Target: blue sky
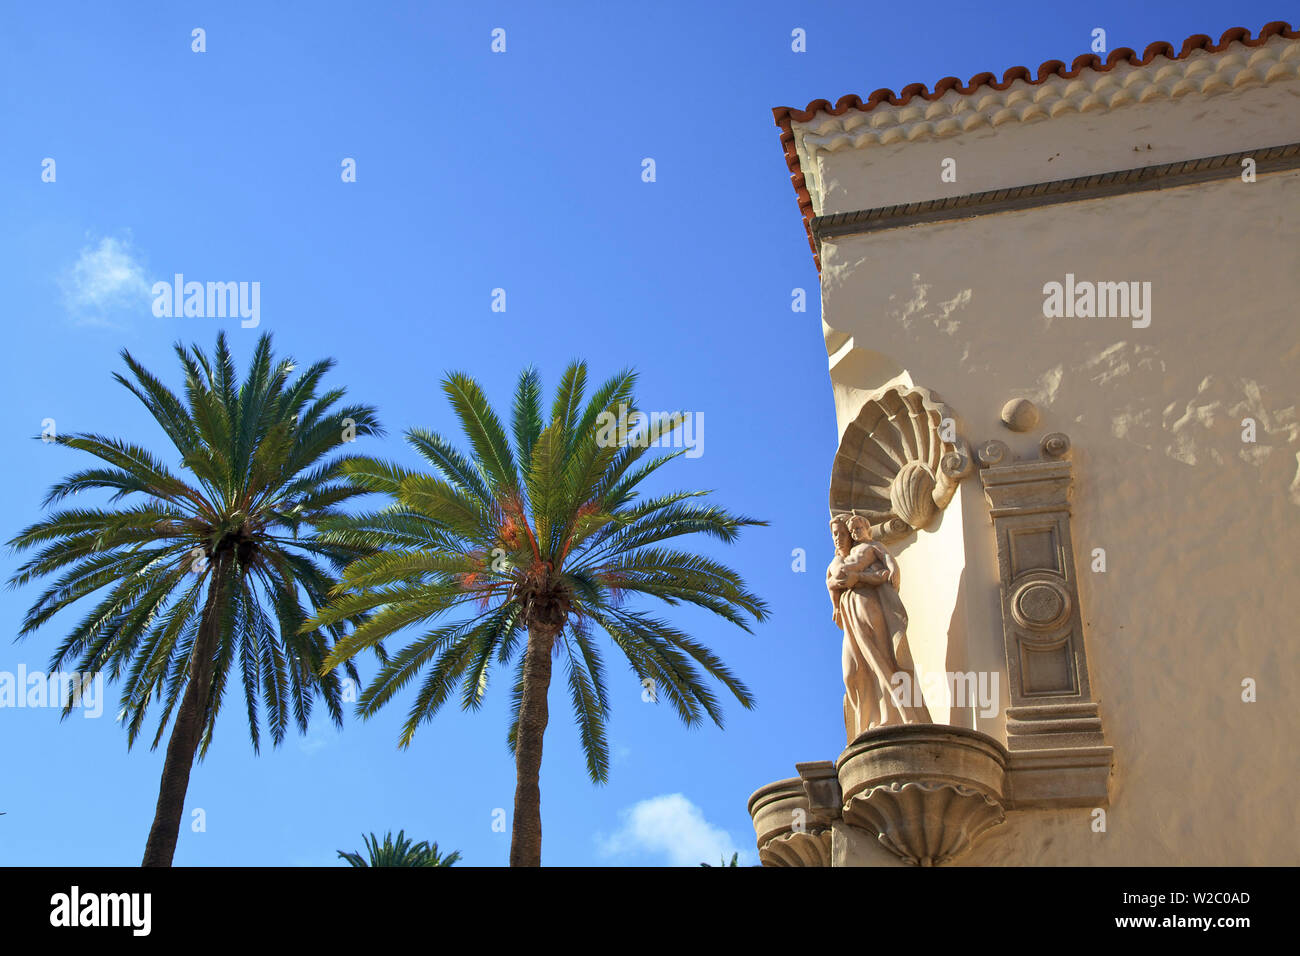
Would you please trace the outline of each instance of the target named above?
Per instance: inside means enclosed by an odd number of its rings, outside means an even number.
[[[397,436],[409,426],[453,429],[438,381],[449,368],[473,373],[503,407],[520,368],[535,363],[551,388],[570,357],[584,357],[599,378],[630,364],[639,370],[642,407],[703,413],[704,453],[665,470],[662,487],[714,488],[724,506],[770,520],[723,554],[774,609],[752,637],[701,612],[671,610],[675,620],[721,653],[759,697],[755,712],[729,705],[727,728],[684,729],[666,706],[643,702],[636,678],[610,655],[614,765],[607,787],[589,784],[563,686],[553,692],[542,779],[545,863],[552,865],[692,864],[736,850],[755,860],[745,798],[760,785],[793,774],[795,761],[831,759],[843,748],[838,641],[821,580],[827,548],[826,490],[836,438],[814,271],[770,108],[1062,58],[1088,52],[1093,28],[1105,28],[1109,49],[1263,24],[1289,15],[1278,3],[888,5],[838,3],[472,4],[9,4],[0,15],[0,175],[5,183],[0,248],[5,293],[3,538],[35,519],[46,487],[82,462],[75,453],[31,440],[50,417],[61,431],[105,431],[166,452],[162,434],[112,376],[124,347],[168,382],[179,383],[172,342],[211,343],[224,327],[244,360],[261,329],[303,362],[331,355],[352,399],[377,405],[390,436],[358,450],[414,461]],[[504,865],[510,837],[493,829],[494,810],[511,811],[515,774],[504,744],[509,686],[500,672],[480,713],[444,712],[403,752],[394,745],[410,690],[384,715],[337,730],[319,713],[308,735],[254,758],[237,708],[226,711],[210,754],[192,775],[187,807],[204,811],[206,831],[181,830],[177,865],[336,865],[335,850],[359,848],[362,831],[399,830],[461,850],[466,864]],[[156,802],[162,753],[127,749],[110,694],[100,720],[35,708],[0,708],[0,864],[136,865]],[[260,282],[260,328],[242,329],[238,319],[155,317],[148,287],[178,272],[193,280]],[[21,643],[0,640],[0,672],[42,669],[69,619]],[[0,632],[12,634],[38,589],[0,592]],[[791,312],[794,288],[808,290],[808,312]],[[792,571],[792,549],[808,550],[808,571]],[[490,51],[492,29],[506,30],[506,53]],[[807,31],[807,53],[791,52],[793,29]],[[343,159],[356,160],[357,182],[341,182]],[[206,30],[206,53],[192,52],[192,29]],[[492,289],[505,289],[506,311],[492,312]],[[655,160],[656,182],[642,182],[642,159]],[[55,182],[41,182],[43,159],[55,159]],[[7,579],[18,560],[4,552],[0,572]]]

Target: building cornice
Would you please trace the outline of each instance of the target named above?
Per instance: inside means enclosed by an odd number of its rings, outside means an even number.
[[[781,106],[773,111],[814,256],[818,255],[812,229],[818,153],[956,136],[980,128],[1039,121],[1076,113],[1112,110],[1135,104],[1174,99],[1191,94],[1214,96],[1265,83],[1294,81],[1300,74],[1300,33],[1281,21],[1266,25],[1256,38],[1240,27],[1225,32],[1217,45],[1205,34],[1187,38],[1178,52],[1170,43],[1151,43],[1140,58],[1131,48],[1115,49],[1104,61],[1096,55],[1079,56],[1068,69],[1062,60],[1042,63],[1036,77],[1024,66],[1006,70],[1000,83],[992,73],[980,73],[965,84],[952,76],[939,81],[932,92],[917,82],[896,95],[889,89],[875,91],[865,101],[856,96],[844,96],[833,106],[826,100],[813,101],[803,111]]]

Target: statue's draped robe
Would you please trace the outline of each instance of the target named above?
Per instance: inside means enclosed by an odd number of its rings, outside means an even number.
[[[908,618],[898,593],[899,569],[896,560],[876,542],[864,542],[854,546],[849,555],[832,563],[827,579],[834,578],[838,570],[844,569],[850,576],[880,562],[890,571],[890,580],[879,585],[863,583],[832,592],[838,608],[843,632],[844,716],[848,741],[852,742],[859,734],[879,726],[933,722],[916,680],[906,634]],[[891,695],[895,673],[907,674],[907,680],[900,682],[901,705]]]

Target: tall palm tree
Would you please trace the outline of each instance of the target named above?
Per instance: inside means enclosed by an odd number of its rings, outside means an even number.
[[[409,626],[429,627],[387,660],[359,698],[358,711],[369,718],[419,673],[424,675],[401,734],[399,745],[408,746],[418,725],[432,718],[457,687],[462,708],[477,709],[484,699],[491,665],[515,662],[512,723],[507,736],[517,773],[510,865],[540,865],[541,835],[539,777],[554,653],[565,652],[568,688],[591,780],[603,783],[610,768],[605,726],[610,710],[601,651],[592,631],[603,630],[650,692],[667,700],[687,726],[707,716],[722,725],[720,704],[695,664],[721,682],[748,709],[755,703],[749,691],[711,650],[660,618],[626,605],[636,595],[704,607],[748,631],[747,616],[762,621],[767,608],[729,567],[695,553],[655,545],[697,532],[731,543],[743,526],[765,524],[695,500],[708,492],[691,491],[641,499],[638,488],[658,468],[688,449],[646,457],[656,437],[669,441],[685,418],[680,413],[618,441],[612,421],[633,421],[635,374],[626,370],[600,386],[585,405],[586,365],[573,363],[562,378],[548,419],[543,420],[540,378],[531,368],[520,376],[515,394],[511,441],[476,381],[462,374],[449,375],[442,384],[472,448],[472,460],[435,432],[412,428],[406,440],[438,473],[419,473],[379,461],[354,460],[344,468],[359,487],[390,495],[391,506],[376,513],[330,523],[324,536],[340,544],[377,551],[345,568],[335,601],[307,623],[309,627],[328,626],[363,613],[372,615],[336,644],[325,662],[332,667]]]
[[[369,836],[362,834],[367,853],[367,858],[356,852],[338,851],[338,856],[346,861],[353,867],[392,867],[396,866],[419,867],[448,867],[460,860],[461,856],[458,850],[446,855],[440,853],[437,842],[431,844],[426,841],[415,843],[405,836],[402,830],[395,839],[390,831],[386,833],[382,845],[372,832]]]
[[[108,490],[108,506],[55,510],[8,542],[14,549],[39,549],[13,574],[11,587],[60,572],[27,612],[19,636],[29,636],[58,612],[99,591],[96,603],[60,644],[49,665],[53,672],[74,661],[80,674],[102,672],[122,683],[121,712],[131,746],[141,731],[151,699],[164,702],[152,747],[156,748],[174,711],[155,814],[142,861],[144,866],[171,866],[193,760],[206,754],[237,657],[252,747],[259,750],[262,707],[274,745],[283,741],[290,718],[305,733],[314,698],[320,694],[336,724],[342,724],[342,680],[336,672],[319,676],[332,643],[344,633],[342,622],[303,631],[308,612],[325,601],[338,569],[366,552],[350,544],[320,540],[313,528],[364,489],[341,478],[348,455],[329,456],[354,436],[381,434],[373,408],[357,405],[338,406],[345,390],[320,386],[333,361],[321,361],[296,374],[293,359],[273,357],[270,336],[261,335],[242,383],[223,333],[213,355],[176,345],[184,376],[184,402],[124,350],[121,355],[131,376],[114,376],[145,405],[176,450],[184,478],[140,445],[88,432],[57,436],[57,444],[91,454],[101,462],[54,485],[43,503],[46,508],[83,491]]]

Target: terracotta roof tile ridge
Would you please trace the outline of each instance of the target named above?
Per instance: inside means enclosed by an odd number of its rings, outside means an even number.
[[[1261,46],[1277,35],[1289,40],[1300,38],[1300,33],[1284,20],[1267,23],[1253,38],[1249,29],[1236,27],[1224,31],[1217,44],[1207,34],[1196,34],[1186,38],[1177,52],[1172,44],[1162,41],[1150,42],[1140,58],[1132,48],[1123,47],[1113,50],[1104,58],[1092,53],[1077,56],[1067,70],[1064,61],[1050,59],[1041,64],[1036,75],[1026,66],[1015,66],[1005,71],[1000,82],[992,72],[978,73],[964,84],[959,78],[950,76],[939,79],[931,90],[922,83],[908,84],[897,95],[889,88],[877,89],[865,99],[851,94],[842,97],[833,105],[826,99],[813,100],[802,110],[790,107],[773,107],[774,120],[781,131],[780,138],[816,266],[820,273],[820,260],[811,229],[811,221],[815,214],[796,148],[792,124],[808,122],[820,112],[836,116],[852,111],[868,112],[883,104],[895,107],[905,106],[916,97],[932,102],[953,91],[966,96],[984,87],[1003,92],[1019,79],[1036,86],[1052,78],[1073,79],[1086,70],[1101,73],[1109,72],[1121,63],[1137,67],[1149,65],[1157,56],[1176,61],[1184,59],[1196,52],[1216,53],[1224,51],[1234,42],[1250,48]]]
[[[1004,92],[1017,79],[1037,86],[1053,76],[1071,80],[1084,70],[1106,72],[1123,63],[1134,66],[1146,66],[1159,56],[1174,60],[1184,59],[1192,53],[1201,50],[1210,53],[1222,52],[1234,41],[1253,48],[1262,45],[1275,35],[1290,39],[1300,38],[1300,31],[1294,31],[1286,21],[1274,21],[1264,26],[1253,39],[1248,29],[1237,27],[1225,31],[1216,45],[1208,35],[1200,34],[1187,37],[1178,53],[1172,44],[1160,40],[1149,44],[1140,58],[1132,48],[1122,47],[1111,51],[1104,60],[1097,53],[1077,56],[1067,71],[1064,61],[1050,60],[1041,64],[1036,75],[1026,66],[1014,66],[1005,71],[1001,82],[995,81],[996,74],[989,72],[976,73],[965,85],[958,77],[949,76],[937,81],[932,91],[920,82],[907,85],[896,96],[890,88],[881,88],[871,93],[866,100],[852,94],[841,97],[834,105],[824,99],[813,100],[802,110],[791,107],[775,107],[772,112],[779,126],[783,121],[806,122],[819,112],[840,115],[851,110],[868,111],[884,103],[893,106],[904,106],[917,96],[929,101],[937,100],[952,89],[966,96],[985,86]]]

